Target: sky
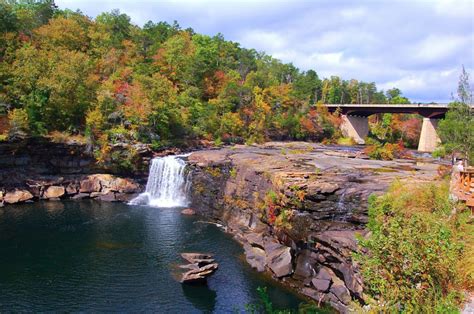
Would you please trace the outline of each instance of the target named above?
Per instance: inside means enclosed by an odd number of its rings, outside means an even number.
[[[263,51],[285,62],[290,62],[303,71],[314,69],[321,78],[337,75],[345,79],[355,79],[376,83],[379,89],[400,88],[405,96],[415,102],[449,102],[456,93],[458,80],[463,65],[471,76],[471,89],[474,85],[474,0],[361,0],[357,1],[345,0],[312,1],[308,0],[238,0],[161,0],[55,0],[60,9],[78,9],[92,18],[103,12],[117,9],[130,16],[133,23],[142,26],[148,21],[166,21],[171,23],[175,20],[184,28],[191,27],[197,32],[212,36],[221,32],[227,40],[237,41],[244,47]]]

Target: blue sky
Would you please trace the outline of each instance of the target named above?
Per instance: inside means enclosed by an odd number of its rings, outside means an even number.
[[[474,0],[422,0],[388,1],[378,0],[345,1],[341,0],[325,1],[297,0],[290,1],[210,0],[177,0],[171,1],[131,0],[55,0],[56,4],[61,8],[79,9],[88,16],[94,17],[99,13],[117,8],[131,17],[133,23],[141,26],[149,20],[171,22],[177,20],[183,28],[191,27],[197,32],[212,35],[222,33],[226,39],[239,42],[242,46],[263,51],[285,62],[291,62],[302,70],[315,69],[321,78],[338,75],[345,79],[353,78],[376,83],[379,88],[386,89],[397,86],[413,101],[426,102],[430,101],[447,102],[451,101],[451,93],[456,92],[458,78],[463,64],[471,75],[471,88],[474,84]]]

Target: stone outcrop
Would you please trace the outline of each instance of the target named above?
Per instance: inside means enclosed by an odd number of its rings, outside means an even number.
[[[364,226],[367,221],[367,200],[370,194],[382,194],[394,179],[428,181],[432,180],[437,174],[438,165],[429,162],[419,165],[410,160],[382,161],[369,160],[358,151],[330,150],[326,147],[307,143],[268,143],[260,146],[236,146],[232,148],[193,152],[188,159],[193,172],[192,207],[196,212],[224,225],[243,246],[246,259],[251,266],[259,271],[267,271],[278,279],[319,302],[325,302],[341,312],[347,312],[350,301],[355,300],[364,303],[363,282],[357,263],[353,259],[353,252],[358,251],[357,236],[366,236]]]
[[[33,199],[33,196],[29,191],[25,190],[15,190],[13,191],[7,192],[3,198],[3,201],[6,203],[11,204],[23,202]]]
[[[90,145],[72,141],[65,143],[56,143],[46,138],[38,138],[32,139],[26,138],[16,141],[0,142],[0,192],[3,196],[0,204],[13,204],[21,202],[45,199],[47,200],[92,198],[104,201],[116,201],[127,202],[142,190],[147,176],[149,160],[154,156],[148,145],[140,144],[114,144],[112,148],[114,158],[128,158],[126,155],[133,151],[134,157],[133,171],[120,168],[120,163],[113,160],[98,164],[93,155]]]
[[[183,209],[181,212],[181,214],[191,216],[196,214],[194,210],[190,208],[185,208],[187,209]]]
[[[43,196],[43,198],[50,199],[54,198],[58,198],[62,197],[65,193],[65,187],[61,186],[50,186],[44,191]]]
[[[80,199],[93,198],[102,201],[113,201],[127,202],[141,192],[143,187],[132,179],[118,177],[108,174],[96,174],[85,176],[68,176],[34,180],[26,180],[25,188],[21,189],[7,190],[3,197],[3,190],[0,189],[3,201],[8,204],[13,204],[26,201],[43,199],[50,200],[56,200],[62,198]]]
[[[205,284],[208,277],[212,275],[218,268],[218,265],[213,258],[211,254],[197,253],[182,253],[181,257],[186,260],[189,264],[180,265],[180,268],[189,270],[182,274],[180,282],[184,284]]]

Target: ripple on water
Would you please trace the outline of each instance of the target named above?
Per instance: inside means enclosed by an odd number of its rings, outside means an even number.
[[[0,311],[88,311],[103,312],[110,311],[133,312],[143,311],[158,312],[227,312],[257,301],[256,287],[265,285],[269,287],[269,294],[276,305],[295,308],[300,301],[296,296],[256,273],[237,257],[243,253],[240,245],[216,226],[211,224],[196,223],[196,218],[181,215],[179,207],[163,209],[112,203],[106,204],[93,201],[58,202],[53,206],[46,203],[39,203],[10,207],[0,217]],[[190,251],[213,252],[220,268],[208,281],[208,285],[201,287],[182,286],[176,279],[176,266],[181,263],[180,253]]]

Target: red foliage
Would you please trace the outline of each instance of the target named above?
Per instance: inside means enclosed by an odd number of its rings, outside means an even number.
[[[274,204],[270,204],[267,209],[267,220],[269,224],[273,225],[275,222],[277,217],[276,212],[276,208]]]

